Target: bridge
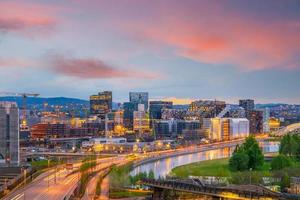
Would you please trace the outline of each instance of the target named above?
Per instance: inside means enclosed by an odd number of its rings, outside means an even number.
[[[166,191],[174,191],[190,193],[197,195],[205,195],[210,196],[216,199],[235,199],[239,200],[252,199],[267,199],[265,198],[274,199],[299,199],[299,197],[295,197],[284,194],[283,193],[275,192],[264,187],[259,185],[208,185],[203,183],[198,179],[165,179],[161,180],[149,179],[143,179],[142,182],[143,185],[153,188],[154,191],[153,196],[153,200],[161,200],[166,198],[165,194],[166,195],[170,194]]]
[[[300,130],[300,123],[296,123],[289,125],[274,132],[272,133],[276,136],[282,136],[294,131],[299,130]]]

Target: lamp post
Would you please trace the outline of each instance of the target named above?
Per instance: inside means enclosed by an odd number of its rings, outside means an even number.
[[[250,168],[250,186],[252,183],[252,168]],[[250,199],[252,199],[252,193],[250,188]]]
[[[50,183],[49,184],[50,180],[50,175],[48,173],[48,189],[49,191],[49,187]],[[48,170],[50,166],[50,159],[49,156],[47,161],[48,165]]]

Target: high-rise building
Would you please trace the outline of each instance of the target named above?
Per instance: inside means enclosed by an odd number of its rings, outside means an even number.
[[[149,108],[150,119],[162,119],[162,113],[163,109],[172,109],[173,105],[173,102],[165,101],[150,101]]]
[[[250,99],[242,99],[244,100],[239,100],[239,106],[244,108],[247,114],[248,111],[254,110],[255,107],[254,100]]]
[[[18,165],[20,160],[19,149],[19,110],[16,103],[12,102],[1,102],[0,105],[0,161],[3,165],[4,163],[14,165]]]
[[[93,115],[97,115],[102,118],[104,119],[106,114],[110,112],[112,109],[112,92],[110,91],[102,91],[104,92],[100,92],[96,95],[91,95],[90,98],[90,113]]]
[[[246,113],[246,116],[249,121],[250,131],[251,134],[256,134],[263,133],[263,126],[264,128],[263,119],[263,111],[257,110],[251,110]]]
[[[149,126],[149,117],[148,117],[146,112],[145,111],[144,104],[138,104],[138,111],[134,111],[133,116],[133,130],[139,133],[140,135],[145,132],[149,131],[150,127]]]
[[[270,131],[269,121],[270,117],[270,110],[267,106],[267,108],[263,109],[263,132],[266,133]]]
[[[129,95],[129,101],[135,105],[135,110],[138,110],[138,104],[143,104],[146,112],[148,109],[148,101],[149,97],[148,92],[130,92]]]
[[[223,101],[202,100],[198,100],[191,103],[189,107],[189,111],[194,113],[200,117],[198,118],[213,118],[217,116],[226,106],[226,103]]]
[[[239,100],[239,106],[243,107],[245,110],[246,117],[249,121],[250,133],[252,134],[256,134],[263,133],[264,129],[264,112],[260,110],[255,110],[255,107],[254,100],[250,99],[246,99],[242,100]]]
[[[133,114],[135,110],[135,104],[131,102],[125,102],[123,105],[124,112],[123,115],[123,119],[124,127],[128,129],[129,130],[133,130]]]

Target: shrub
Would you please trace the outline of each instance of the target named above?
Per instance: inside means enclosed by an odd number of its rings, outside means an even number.
[[[288,157],[284,155],[281,154],[276,157],[274,158],[273,159],[271,163],[271,166],[273,170],[280,170],[287,167],[291,167],[293,165],[293,161]]]

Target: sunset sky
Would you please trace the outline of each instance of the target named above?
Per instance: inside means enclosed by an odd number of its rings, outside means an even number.
[[[260,103],[271,102],[300,103],[300,0],[162,0],[25,0],[21,1],[9,0],[0,0],[0,91],[15,92],[36,92],[44,96],[62,96],[88,99],[89,95],[104,90],[113,90],[114,101],[127,101],[129,91],[148,91],[151,98],[176,99],[179,103],[197,99],[218,99],[236,103],[239,98],[253,98]]]

